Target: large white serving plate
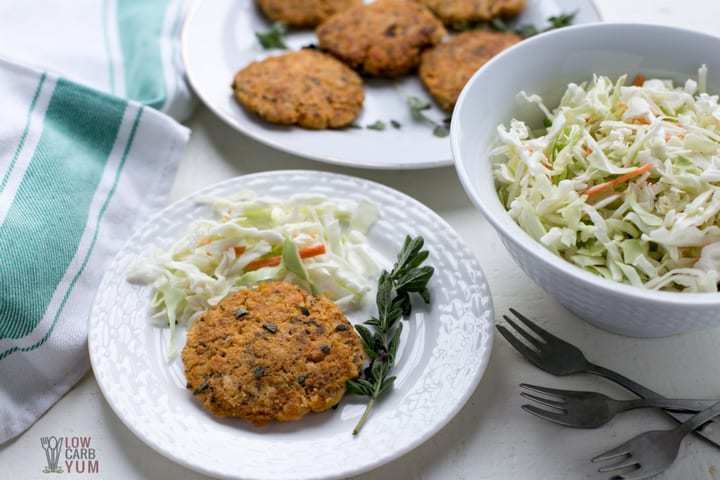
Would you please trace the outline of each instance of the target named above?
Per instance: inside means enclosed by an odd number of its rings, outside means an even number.
[[[137,231],[114,259],[99,288],[90,321],[89,336],[90,357],[97,382],[113,410],[138,437],[165,456],[195,470],[218,477],[244,479],[315,479],[342,478],[375,468],[413,449],[443,427],[460,409],[478,385],[488,362],[493,338],[493,311],[490,293],[480,265],[456,233],[439,216],[415,200],[388,187],[353,177],[309,171],[282,171],[241,176],[212,186],[166,208]],[[127,270],[144,254],[170,246],[197,219],[211,217],[208,207],[198,204],[196,198],[206,195],[224,196],[247,189],[282,198],[298,192],[321,193],[337,198],[368,199],[380,208],[380,219],[369,232],[368,241],[389,267],[407,234],[424,236],[436,272],[430,283],[432,306],[418,305],[405,323],[397,364],[395,389],[380,401],[359,437],[350,435],[365,406],[361,398],[347,397],[336,410],[308,416],[301,421],[256,428],[234,420],[220,420],[206,413],[187,389],[180,358],[167,362],[167,330],[152,326],[149,311],[151,289],[126,282]],[[375,298],[370,298],[366,309],[348,314],[354,324],[367,319]]]
[[[257,41],[254,32],[266,31],[271,26],[258,10],[253,0],[215,0],[198,2],[185,23],[182,38],[182,52],[190,82],[200,98],[208,107],[235,129],[273,148],[315,160],[354,167],[381,169],[415,169],[452,165],[449,139],[433,136],[431,127],[413,121],[406,103],[406,97],[415,96],[425,99],[430,98],[415,75],[396,80],[367,79],[365,87],[366,98],[363,111],[356,124],[363,126],[382,120],[388,123],[391,119],[402,123],[400,131],[389,127],[383,132],[363,129],[312,131],[299,128],[272,125],[245,111],[234,100],[230,86],[235,73],[252,61],[279,54],[282,50],[264,51]],[[530,24],[543,26],[549,16],[565,12],[577,12],[575,24],[600,21],[600,17],[591,0],[528,0],[528,8],[515,22],[521,25]],[[317,42],[312,30],[292,32],[286,40],[292,50]],[[437,121],[441,121],[449,115],[435,106],[427,115]]]

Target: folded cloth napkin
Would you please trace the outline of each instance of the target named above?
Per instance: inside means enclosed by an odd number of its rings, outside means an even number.
[[[153,107],[179,120],[184,120],[191,114],[193,104],[191,93],[185,78],[179,40],[182,24],[191,0],[33,0],[0,2],[0,56],[45,70],[52,71],[81,84]]]
[[[3,108],[3,120],[0,124],[0,444],[23,432],[85,373],[89,365],[86,345],[88,316],[96,289],[110,259],[148,213],[164,205],[178,163],[188,139],[188,130],[167,116],[143,104],[110,95],[56,75],[0,60],[0,96]]]

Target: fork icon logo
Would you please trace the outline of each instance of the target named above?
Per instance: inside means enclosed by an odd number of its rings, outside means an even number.
[[[48,436],[50,437],[41,437],[41,445],[44,451],[45,451],[47,464],[43,471],[45,473],[63,473],[63,469],[59,464],[60,456],[62,448],[62,437]]]

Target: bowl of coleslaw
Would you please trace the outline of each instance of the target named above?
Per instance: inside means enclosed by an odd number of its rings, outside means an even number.
[[[451,139],[458,174],[467,193],[496,231],[518,265],[541,287],[578,316],[605,330],[634,337],[659,337],[720,325],[720,105],[717,98],[720,91],[720,38],[674,27],[634,24],[594,24],[568,28],[541,35],[509,49],[479,70],[462,92],[452,118]]]

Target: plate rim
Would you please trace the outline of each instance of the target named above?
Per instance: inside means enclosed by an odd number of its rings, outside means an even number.
[[[349,477],[365,473],[381,467],[403,456],[426,442],[449,424],[466,405],[471,396],[476,392],[489,366],[493,350],[496,324],[494,303],[491,289],[487,278],[478,258],[470,249],[465,241],[448,222],[428,206],[401,191],[377,182],[356,176],[327,172],[299,169],[260,172],[236,176],[204,187],[173,202],[166,207],[150,215],[133,233],[113,257],[113,259],[123,252],[143,226],[154,221],[179,204],[200,196],[225,184],[236,181],[241,178],[299,174],[309,174],[358,180],[368,183],[377,188],[399,195],[429,211],[451,235],[455,236],[462,245],[477,263],[478,271],[485,283],[488,301],[484,309],[490,313],[487,322],[487,338],[482,340],[485,347],[481,353],[479,365],[469,386],[453,407],[447,411],[446,415],[424,434],[412,439],[406,446],[365,465],[330,474],[320,473],[311,477],[305,477],[301,480],[329,480]],[[121,421],[138,439],[164,457],[193,471],[216,478],[223,477],[246,480],[265,480],[270,477],[252,476],[240,477],[234,474],[229,477],[225,473],[189,462],[147,437],[139,430],[135,428],[130,415],[125,415],[114,402],[112,397],[107,394],[105,387],[96,372],[96,361],[90,333],[93,328],[97,298],[110,274],[109,270],[104,273],[94,297],[88,320],[88,348],[91,367],[100,391],[114,413]]]

